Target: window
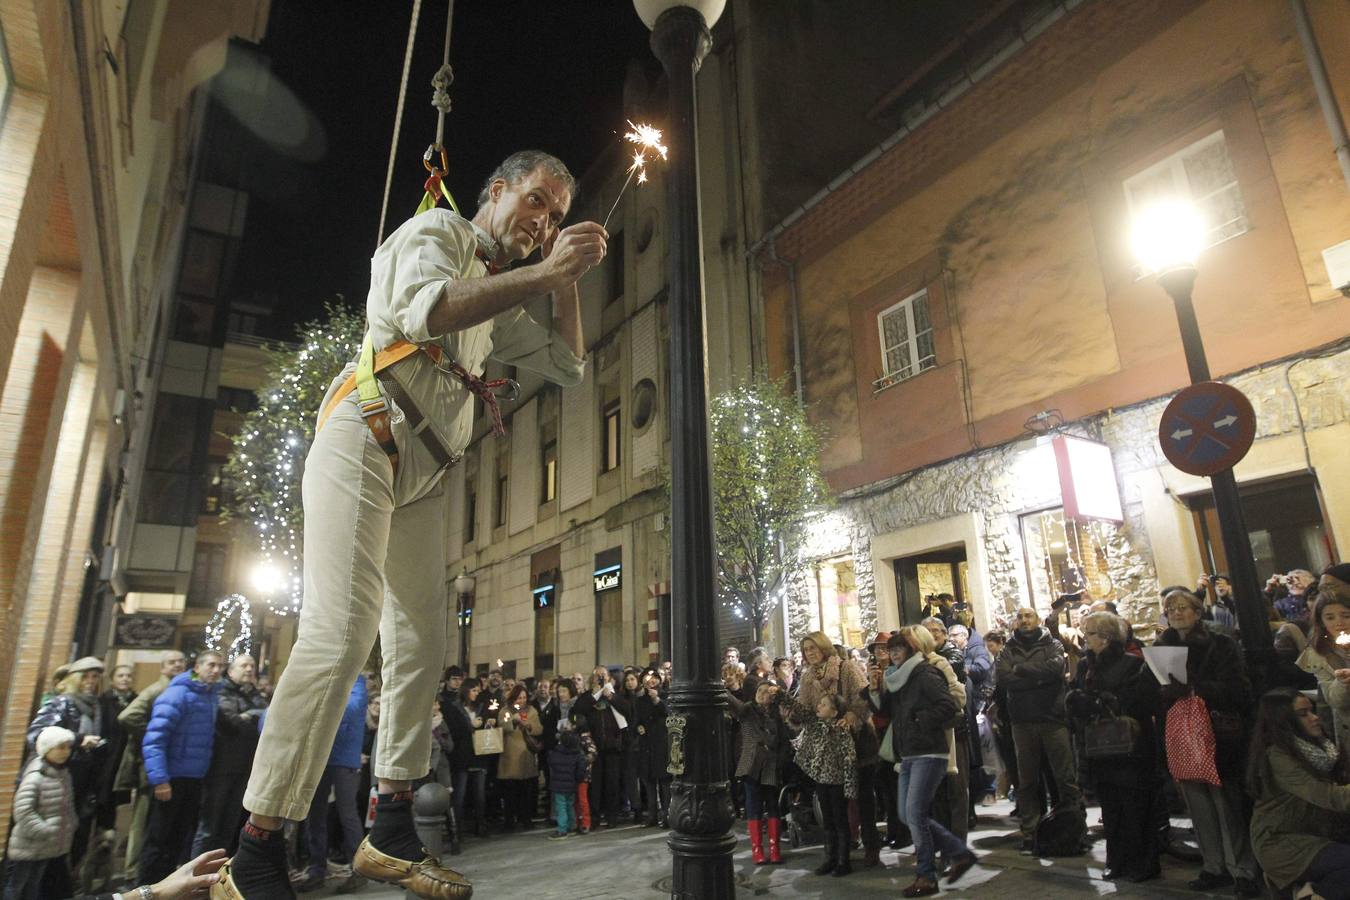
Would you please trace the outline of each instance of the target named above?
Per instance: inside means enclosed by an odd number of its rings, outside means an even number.
[[[508,476],[500,473],[497,478],[496,501],[494,520],[494,527],[501,527],[505,525],[507,518]]]
[[[203,542],[196,545],[187,601],[190,606],[213,606],[218,599],[224,595],[223,587],[228,551],[227,544]]]
[[[1257,570],[1264,577],[1273,572],[1286,572],[1297,567],[1319,572],[1339,555],[1320,500],[1316,480],[1309,474],[1239,486],[1242,507]],[[1206,570],[1215,573],[1228,571],[1229,567],[1212,493],[1206,492],[1187,498],[1193,515],[1195,531]]]
[[[606,302],[607,306],[621,300],[624,294],[625,244],[622,232],[613,234],[607,244],[606,265],[609,290]]]
[[[540,503],[548,503],[557,498],[557,443],[553,439],[543,444],[541,456],[542,474],[542,489]]]
[[[556,585],[546,584],[535,588],[533,592],[533,605],[535,613],[534,642],[534,665],[537,674],[551,673],[554,668],[555,635]]]
[[[602,472],[608,472],[618,468],[620,459],[620,404],[618,400],[613,400],[605,407],[602,416],[602,431],[604,443],[603,447]]]
[[[1134,213],[1164,198],[1187,199],[1195,205],[1207,223],[1209,232],[1205,248],[1248,231],[1248,221],[1235,170],[1227,148],[1224,134],[1222,130],[1213,133],[1124,181],[1123,185],[1130,212]]]
[[[467,492],[466,503],[466,520],[464,528],[464,542],[469,543],[474,542],[476,535],[477,509],[478,496],[476,491],[471,490]]]
[[[936,365],[933,330],[929,314],[927,289],[922,289],[878,314],[877,323],[884,373],[882,377],[873,382],[874,391],[881,390],[915,375]]]
[[[1065,518],[1062,506],[1021,516],[1021,527],[1032,602],[1037,609],[1047,612],[1059,595],[1087,591],[1092,600],[1117,600],[1117,594],[1108,572],[1107,545],[1115,526],[1102,520]]]

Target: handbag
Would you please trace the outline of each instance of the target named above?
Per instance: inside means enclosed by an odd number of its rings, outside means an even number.
[[[1095,720],[1087,724],[1084,730],[1084,755],[1090,759],[1108,758],[1126,756],[1134,752],[1140,730],[1139,723],[1133,717],[1114,715],[1109,715]]]
[[[1169,770],[1175,780],[1200,782],[1220,786],[1221,782],[1217,770],[1215,755],[1215,739],[1208,709],[1203,699],[1193,694],[1177,700],[1167,712],[1165,727],[1165,745]]]
[[[880,758],[884,761],[892,764],[898,761],[895,756],[892,734],[894,723],[890,723],[887,727],[878,752]]]
[[[475,754],[480,756],[498,754],[503,753],[503,731],[501,727],[478,729],[473,732],[473,745]]]

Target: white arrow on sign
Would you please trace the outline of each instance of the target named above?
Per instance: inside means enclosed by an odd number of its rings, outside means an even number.
[[[1171,437],[1175,440],[1179,440],[1191,436],[1194,432],[1190,429],[1180,429],[1180,428],[1172,433]]]
[[[1237,421],[1237,417],[1230,413],[1230,414],[1215,421],[1213,425],[1217,428],[1227,427],[1232,425]]]

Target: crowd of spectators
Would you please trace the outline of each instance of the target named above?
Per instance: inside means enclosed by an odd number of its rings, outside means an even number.
[[[933,895],[979,862],[966,839],[978,812],[1003,795],[1012,801],[1023,854],[1042,856],[1078,855],[1089,845],[1088,804],[1098,804],[1106,849],[1105,879],[1143,882],[1160,875],[1160,854],[1174,850],[1170,815],[1188,813],[1201,856],[1192,889],[1230,888],[1239,897],[1307,888],[1328,899],[1350,896],[1350,566],[1339,564],[1315,578],[1302,570],[1270,579],[1264,597],[1275,648],[1269,658],[1247,657],[1229,580],[1220,574],[1163,590],[1156,622],[1132,626],[1110,603],[1064,594],[1046,616],[1024,607],[981,635],[968,608],[943,595],[926,604],[921,621],[876,636],[863,648],[843,647],[819,631],[802,637],[790,656],[726,647],[721,671],[727,699],[727,774],[756,865],[782,863],[789,843],[824,845],[817,875],[847,876],[859,847],[864,867],[880,866],[882,846],[913,846],[917,872],[904,897]],[[167,651],[157,681],[137,694],[126,666],[112,672],[103,691],[103,662],[90,656],[63,667],[29,728],[27,761],[17,787],[5,871],[4,900],[155,885],[155,896],[186,896],[212,880],[243,822],[242,796],[269,699],[250,656],[201,651],[188,671],[183,653]],[[432,710],[433,752],[413,794],[420,839],[433,855],[464,853],[471,840],[547,826],[554,841],[628,824],[664,829],[670,798],[667,722],[672,670],[668,663],[517,681],[499,668],[477,677],[450,666]],[[307,821],[287,825],[295,890],[307,893],[335,877],[343,894],[363,885],[349,863],[369,823],[380,708],[378,676],[368,672],[355,682]],[[1146,659],[1149,647],[1185,649],[1184,662],[1163,681]]]

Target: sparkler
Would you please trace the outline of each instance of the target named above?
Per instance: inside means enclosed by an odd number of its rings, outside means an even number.
[[[1350,646],[1350,632],[1344,632],[1336,636],[1335,641],[1336,645],[1341,647]]]
[[[664,160],[668,159],[668,147],[661,143],[662,132],[648,124],[636,124],[629,120],[630,130],[623,135],[623,139],[638,146],[633,155],[626,179],[602,224],[606,229],[609,221],[626,189],[636,175],[638,184],[647,183],[646,164],[649,153]]]

